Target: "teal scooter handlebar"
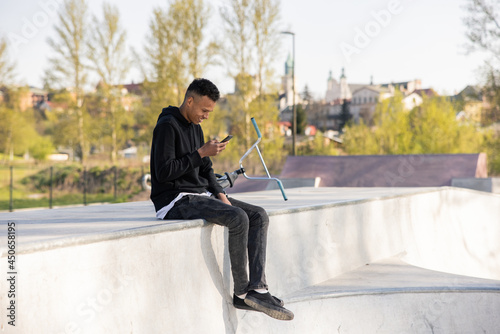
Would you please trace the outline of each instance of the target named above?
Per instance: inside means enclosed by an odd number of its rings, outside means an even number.
[[[267,177],[252,177],[248,176],[244,171],[243,173],[244,177],[251,180],[272,180],[276,181],[281,191],[283,197],[286,202],[288,199],[285,193],[284,188],[281,181],[277,178],[271,177],[258,146],[261,140],[262,136],[256,121],[252,116],[251,121],[256,131],[258,138],[256,142],[252,146],[242,157],[240,160],[240,167],[243,171],[244,169],[242,162],[255,148],[257,152],[267,175]]]

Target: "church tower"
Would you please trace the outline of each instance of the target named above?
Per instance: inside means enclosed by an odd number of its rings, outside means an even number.
[[[342,73],[340,79],[340,98],[342,101],[345,100],[351,100],[352,96],[349,86],[347,82],[347,79],[345,75],[344,68],[342,68]]]
[[[328,103],[334,103],[340,96],[340,86],[338,82],[333,78],[332,71],[329,72],[329,77],[327,83],[327,90],[325,96],[325,102]]]
[[[280,111],[284,111],[287,107],[292,108],[293,104],[293,81],[294,61],[289,53],[286,63],[285,61],[285,73],[282,79],[282,88],[280,96]],[[301,103],[298,92],[298,88],[296,83],[297,79],[295,76],[295,104],[300,104]]]

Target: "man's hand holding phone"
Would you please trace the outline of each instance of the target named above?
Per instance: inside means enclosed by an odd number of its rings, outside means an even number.
[[[199,150],[198,148],[198,152],[202,158],[209,156],[215,156],[217,155],[224,150],[228,142],[233,136],[229,135],[220,142],[219,142],[215,140],[211,140],[203,145]]]
[[[227,142],[233,138],[233,136],[231,135],[229,135],[223,139],[220,143],[224,143]]]

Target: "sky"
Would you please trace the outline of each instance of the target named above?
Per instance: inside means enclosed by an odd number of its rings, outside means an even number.
[[[324,98],[330,70],[334,78],[339,79],[343,67],[349,84],[369,84],[372,77],[375,84],[421,79],[423,88],[432,88],[441,94],[455,94],[467,86],[481,83],[480,68],[486,58],[485,54],[476,53],[467,55],[464,46],[466,41],[463,17],[467,14],[464,7],[468,0],[281,0],[280,27],[282,31],[292,31],[295,35],[295,68],[297,89],[302,92],[306,85],[316,98]],[[47,38],[54,35],[54,27],[58,22],[55,12],[61,0],[3,0],[0,4],[0,37],[11,41],[10,58],[16,62],[16,82],[41,88],[43,74],[48,65],[46,61],[52,50],[47,43]],[[107,0],[118,6],[127,34],[127,45],[139,51],[143,49],[154,7],[167,7],[168,0]],[[234,92],[234,83],[223,67],[207,69],[204,75],[218,85],[223,94]],[[284,74],[284,64],[289,54],[293,54],[292,35],[281,35],[281,46],[273,65],[278,75]],[[221,21],[218,15],[218,8],[229,0],[206,0],[212,7],[210,18],[209,36],[214,37],[221,33]],[[103,0],[87,0],[92,13],[101,15]],[[132,69],[127,81],[139,82],[142,78],[138,69]]]

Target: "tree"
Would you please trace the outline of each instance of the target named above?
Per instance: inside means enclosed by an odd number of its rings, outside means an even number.
[[[306,112],[302,104],[300,104],[296,106],[297,120],[296,119],[297,123],[296,131],[297,129],[297,134],[304,134],[306,129],[307,123],[307,119]]]
[[[269,84],[273,74],[273,69],[272,65],[278,50],[279,45],[279,33],[278,28],[280,7],[279,9],[279,1],[275,0],[254,0],[252,8],[253,13],[252,20],[252,24],[254,35],[256,57],[256,78],[258,85],[258,92],[261,97],[264,93],[264,84]]]
[[[339,151],[335,147],[332,140],[324,136],[322,132],[318,131],[315,135],[313,139],[307,142],[303,146],[299,147],[300,155],[323,155],[321,156],[330,155],[339,155]]]
[[[468,16],[463,19],[467,29],[466,36],[469,41],[467,48],[470,51],[475,51],[480,50],[488,53],[498,60],[500,60],[500,4],[498,0],[469,0],[466,9]]]
[[[378,104],[374,117],[374,127],[370,128],[361,121],[359,125],[352,124],[347,127],[343,142],[346,152],[350,154],[441,154],[474,153],[482,151],[487,133],[478,132],[473,124],[457,122],[452,104],[444,98],[425,98],[422,104],[410,112],[404,110],[401,93],[397,92],[394,98],[387,99]]]
[[[469,42],[466,46],[469,52],[479,51],[483,51],[491,57],[486,63],[483,68],[483,72],[485,90],[485,94],[490,103],[491,107],[486,112],[485,118],[482,122],[487,124],[500,121],[500,73],[499,69],[500,65],[500,2],[497,0],[469,0],[466,9],[468,15],[463,19],[466,26],[466,36]]]
[[[119,12],[118,8],[107,3],[103,3],[103,20],[93,17],[93,25],[95,28],[91,33],[87,46],[88,52],[88,56],[91,62],[91,67],[98,75],[100,79],[100,87],[99,91],[105,103],[105,111],[108,116],[105,120],[110,131],[111,141],[111,161],[116,164],[118,148],[118,135],[122,126],[126,124],[124,114],[124,109],[121,103],[121,90],[119,85],[125,78],[129,70],[131,63],[127,55],[125,42],[126,40],[126,31],[121,27]]]
[[[344,98],[341,110],[340,117],[339,132],[342,133],[344,126],[352,119],[352,115],[350,112],[350,101],[349,101],[345,99]]]
[[[313,96],[307,84],[306,84],[302,93],[301,94],[302,101],[303,101],[307,104],[309,104],[313,102]]]
[[[206,67],[214,63],[214,55],[217,47],[215,42],[206,40],[205,33],[208,21],[207,13],[211,10],[203,0],[191,0],[185,1],[175,0],[166,8],[156,7],[153,12],[153,17],[150,22],[150,28],[145,48],[146,60],[142,60],[137,56],[140,65],[145,62],[146,66],[141,66],[145,78],[144,85],[144,90],[146,106],[141,108],[141,112],[136,114],[137,126],[141,128],[142,140],[149,143],[151,136],[158,115],[164,106],[173,105],[181,105],[185,90],[191,80],[202,75]]]
[[[223,54],[225,59],[228,64],[228,70],[232,77],[236,78],[237,75],[250,73],[251,59],[251,51],[250,42],[252,38],[250,23],[251,13],[251,2],[248,0],[228,0],[226,5],[220,8],[220,14],[222,19],[224,30],[224,35],[226,44],[222,46],[224,50]]]
[[[191,80],[202,75],[205,67],[213,63],[214,51],[217,47],[215,41],[204,45],[205,39],[204,32],[208,24],[207,15],[210,10],[203,0],[174,0],[166,10],[159,7],[154,9],[154,16],[150,23],[150,32],[146,49],[146,53],[150,67],[146,70],[145,77],[152,83],[156,83],[154,89],[162,90],[161,97],[165,99],[165,92],[170,96],[175,96],[177,105],[181,104],[186,87]]]
[[[200,77],[208,66],[215,64],[214,58],[217,53],[218,47],[218,43],[214,40],[206,42],[205,32],[208,22],[208,18],[211,17],[211,8],[202,0],[177,0],[170,6],[170,16],[172,20],[171,24],[182,27],[177,41],[184,52],[184,62],[188,76],[190,76],[189,80]]]
[[[0,39],[0,87],[8,83],[13,79],[15,67],[15,63],[9,59],[8,50],[8,45],[6,39]]]
[[[227,0],[225,4],[220,10],[223,23],[224,34],[226,43],[223,45],[225,60],[228,65],[228,73],[235,79],[235,94],[227,98],[230,111],[231,125],[240,130],[240,135],[244,140],[244,147],[251,145],[252,128],[250,120],[253,115],[253,110],[259,110],[261,124],[266,124],[277,119],[278,109],[268,101],[269,94],[273,86],[271,71],[271,65],[279,34],[277,27],[279,16],[279,1],[254,0]],[[256,104],[251,107],[255,100]],[[244,127],[239,125],[244,123]]]
[[[411,128],[407,110],[405,111],[403,103],[403,96],[401,92],[396,91],[394,97],[383,101],[377,105],[374,117],[375,130],[375,138],[377,139],[378,149],[379,153],[374,154],[404,154],[410,151],[412,129]]]
[[[433,154],[446,153],[450,154],[463,153],[477,153],[482,151],[484,146],[485,134],[477,130],[475,126],[466,122],[460,122],[456,120],[456,114],[452,104],[444,98],[440,97],[434,98],[430,98],[424,97],[423,103],[412,111],[409,116],[413,137],[411,140],[411,153],[422,154]]]
[[[232,106],[232,118],[233,124],[244,124],[244,128],[241,131],[241,135],[244,140],[244,144],[247,148],[250,144],[250,117],[248,110],[250,104],[257,94],[255,87],[254,76],[251,75],[252,55],[252,49],[251,45],[252,35],[252,28],[251,24],[252,10],[251,2],[247,0],[228,0],[226,5],[220,8],[224,31],[224,35],[226,44],[222,46],[224,50],[223,54],[226,61],[229,74],[235,79],[235,93],[229,100],[229,105]]]
[[[74,93],[74,98],[68,114],[73,115],[72,111],[75,110],[75,121],[77,125],[77,147],[80,151],[81,163],[85,163],[88,151],[85,133],[83,105],[84,101],[84,86],[87,81],[87,72],[85,68],[86,48],[86,44],[88,28],[88,6],[85,0],[65,0],[58,15],[59,21],[59,25],[55,27],[57,39],[48,38],[48,42],[55,54],[54,56],[49,58],[51,67],[48,71],[52,79],[55,79],[62,84],[71,87]]]
[[[500,122],[500,70],[496,69],[490,64],[486,64],[484,68],[485,86],[483,90],[483,94],[485,94],[490,106],[485,111],[484,109],[481,121],[482,125],[489,125],[496,122]]]
[[[126,50],[126,30],[121,26],[119,10],[117,6],[107,3],[103,3],[103,21],[94,16],[92,25],[94,28],[91,32],[87,44],[87,53],[91,63],[90,68],[94,70],[99,76],[101,81],[106,85],[117,85],[123,81],[129,71],[131,63]]]
[[[47,154],[52,152],[53,148],[48,137],[43,137],[38,134],[35,128],[35,123],[33,115],[33,110],[29,108],[25,110],[21,107],[21,98],[29,94],[28,87],[21,87],[19,88],[12,88],[7,91],[4,103],[0,104],[0,135],[4,140],[0,141],[0,149],[5,153],[5,157],[9,157],[9,160],[13,160],[14,156],[32,152],[35,153],[35,158],[43,160]]]
[[[351,155],[368,155],[385,154],[381,152],[378,140],[372,128],[371,128],[364,123],[363,119],[360,119],[359,124],[351,124],[346,127],[343,139],[343,145],[345,152]]]

